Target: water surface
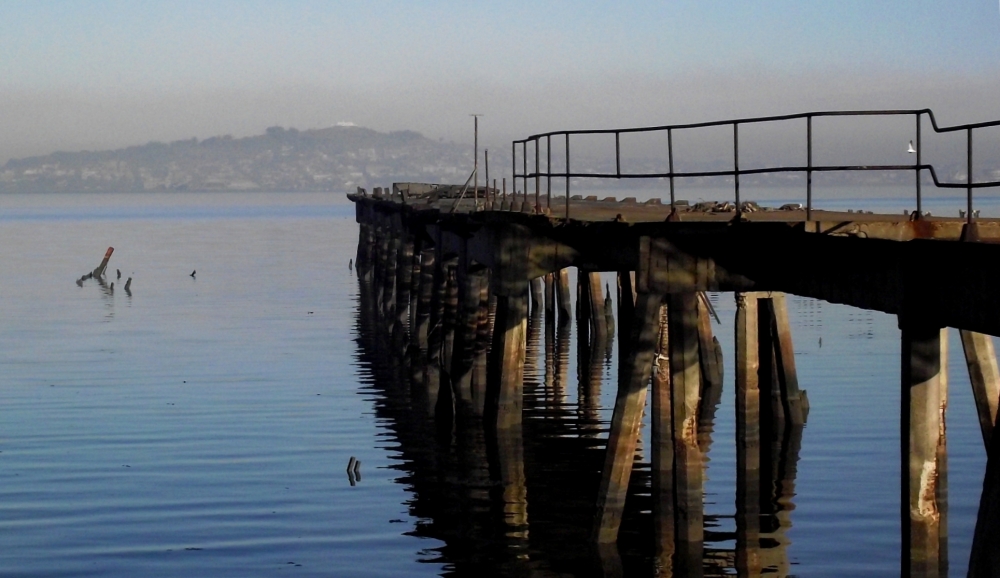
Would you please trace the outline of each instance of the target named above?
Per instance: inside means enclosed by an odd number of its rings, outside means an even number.
[[[299,576],[599,575],[599,567],[584,544],[615,389],[616,361],[597,359],[588,375],[578,373],[576,331],[565,335],[566,380],[548,380],[541,336],[526,370],[524,465],[527,517],[511,528],[508,499],[493,481],[480,423],[458,421],[444,431],[384,369],[392,361],[373,355],[355,273],[347,266],[358,248],[353,206],[338,194],[175,194],[0,195],[0,267],[0,509],[0,567],[4,576]],[[785,557],[796,576],[899,575],[899,332],[892,316],[791,296],[789,303],[800,385],[809,392],[812,409],[801,440]],[[957,335],[951,332],[948,417],[949,551],[951,574],[964,576],[986,460]],[[714,424],[706,481],[706,556],[724,560],[734,548],[735,472],[733,381],[733,295],[712,295],[723,324],[713,326],[725,354],[725,386]],[[653,567],[646,426],[620,542],[623,565],[631,575],[647,575]],[[73,282],[98,264],[107,246],[114,246],[106,289],[90,279],[80,287]],[[361,480],[352,486],[344,470],[351,455],[361,460]],[[132,278],[131,296],[121,286]]]

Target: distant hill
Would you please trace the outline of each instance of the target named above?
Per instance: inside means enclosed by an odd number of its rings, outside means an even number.
[[[463,183],[471,172],[473,161],[470,147],[435,141],[416,132],[406,131],[383,133],[357,126],[337,126],[329,128],[300,131],[293,128],[271,127],[264,134],[245,138],[215,137],[199,141],[195,139],[165,143],[157,142],[110,151],[59,152],[44,156],[10,160],[0,170],[0,192],[86,192],[187,190],[194,191],[258,190],[271,191],[353,191],[355,187],[389,186],[396,181]]]

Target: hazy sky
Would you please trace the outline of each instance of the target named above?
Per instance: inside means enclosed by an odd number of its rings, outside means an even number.
[[[481,126],[485,145],[509,147],[509,139],[554,129],[647,125],[821,109],[931,107],[945,124],[1000,118],[1000,3],[996,0],[835,0],[600,2],[493,2],[197,1],[0,0],[0,161],[58,150],[99,149],[223,134],[250,136],[272,125],[308,129],[349,121],[380,130],[413,129],[435,139],[470,140],[472,112],[485,113]]]

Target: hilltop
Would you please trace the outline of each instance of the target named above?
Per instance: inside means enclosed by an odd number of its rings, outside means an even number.
[[[94,192],[179,190],[202,191],[251,190],[278,191],[348,191],[358,187],[385,186],[395,181],[444,182],[464,182],[472,168],[471,147],[436,141],[412,131],[381,132],[357,126],[336,126],[328,128],[299,131],[293,128],[270,127],[261,135],[239,138],[228,136],[185,140],[168,143],[156,142],[110,151],[59,152],[44,156],[10,160],[0,170],[0,192]]]

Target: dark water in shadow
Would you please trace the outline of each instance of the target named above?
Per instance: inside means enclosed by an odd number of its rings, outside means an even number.
[[[0,198],[3,250],[0,303],[0,576],[258,576],[599,575],[619,564],[627,575],[652,575],[656,565],[648,424],[643,428],[615,561],[587,546],[618,370],[616,356],[582,347],[575,327],[555,329],[547,340],[544,321],[532,321],[525,377],[521,467],[516,467],[482,426],[472,384],[447,401],[451,416],[443,420],[426,393],[412,387],[404,356],[388,350],[347,263],[356,254],[358,234],[352,207],[337,196],[285,194],[39,195]],[[899,575],[899,332],[893,317],[790,296],[789,305],[800,385],[808,391],[812,407],[795,464],[794,489],[783,495],[776,519],[784,530],[770,549],[774,567],[798,576]],[[712,295],[723,324],[712,326],[724,350],[724,388],[711,428],[705,476],[705,574],[732,573],[736,547],[732,294]],[[985,459],[957,335],[950,345],[949,463],[949,551],[951,575],[965,575]],[[90,282],[78,288],[73,281],[96,266],[108,245],[116,247],[109,267],[133,278],[132,297]],[[352,487],[345,470],[351,455],[360,460],[360,479]]]

